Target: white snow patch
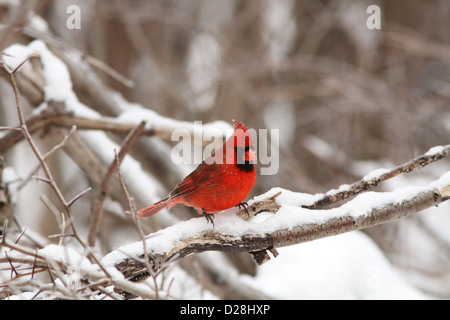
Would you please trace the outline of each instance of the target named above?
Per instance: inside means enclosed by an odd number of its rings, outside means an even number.
[[[243,274],[240,279],[250,286],[255,288],[276,299],[425,299],[429,298],[406,282],[389,263],[379,248],[364,233],[356,231],[293,246],[277,249],[279,253],[278,257],[258,267],[256,277],[251,277]]]
[[[427,156],[432,156],[438,153],[439,153],[443,152],[444,148],[443,146],[436,146],[431,148],[424,154]]]
[[[364,176],[363,179],[365,181],[369,181],[373,179],[378,178],[387,173],[391,170],[389,169],[384,168],[381,168],[373,170]]]
[[[182,121],[162,116],[152,110],[145,108],[138,104],[126,101],[120,94],[113,94],[113,97],[123,112],[115,119],[118,123],[128,123],[138,125],[142,120],[146,121],[146,129],[163,130],[168,132],[183,128],[189,130],[189,132],[193,132],[198,125],[193,122]],[[208,123],[202,123],[201,128],[204,135],[213,136],[224,136],[229,137],[233,132],[233,126],[227,122],[219,120]]]
[[[46,256],[46,258],[64,263],[67,266],[77,266],[81,269],[86,270],[99,270],[98,266],[92,265],[89,260],[85,256],[80,254],[77,250],[68,246],[62,246],[54,244],[50,244],[43,248],[38,251],[39,254]]]

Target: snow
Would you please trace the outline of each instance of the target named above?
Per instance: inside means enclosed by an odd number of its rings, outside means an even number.
[[[265,200],[273,197],[278,194],[280,194],[276,198],[276,202],[279,204],[287,204],[295,206],[309,205],[320,199],[321,194],[312,195],[304,193],[295,192],[278,187],[276,187],[271,189],[265,193],[257,196],[252,199],[249,203],[257,202]]]
[[[156,200],[158,194],[160,194],[164,189],[158,181],[146,173],[142,168],[141,164],[135,159],[127,155],[124,158],[121,164],[120,169],[125,182],[133,181],[133,183],[126,186],[133,192],[133,194],[140,199],[151,199]],[[85,142],[89,145],[91,149],[96,151],[97,155],[101,158],[104,163],[111,163],[114,159],[114,150],[118,153],[120,149],[120,146],[110,140],[107,135],[102,132],[89,131],[87,132],[82,132],[83,137],[85,138]],[[139,179],[135,179],[134,177],[140,177]]]
[[[29,300],[33,299],[38,292],[38,290],[33,291],[25,292],[15,295],[8,296],[8,300]]]
[[[392,267],[378,247],[363,233],[357,231],[293,246],[277,249],[280,255],[259,267],[256,278],[244,275],[240,278],[250,286],[261,290],[270,296],[279,299],[427,299],[428,297],[407,283]]]
[[[57,101],[64,102],[67,110],[72,112],[77,116],[95,119],[99,119],[101,115],[80,102],[73,91],[72,84],[69,71],[66,65],[51,52],[41,40],[35,40],[26,46],[17,44],[8,47],[5,51],[9,56],[5,56],[5,61],[11,69],[15,69],[27,58],[34,55],[39,55],[42,61],[45,84],[44,90],[45,94],[45,101]],[[186,121],[180,121],[164,117],[149,109],[144,108],[138,104],[128,102],[116,93],[113,97],[121,109],[121,114],[114,119],[108,118],[121,124],[126,123],[138,125],[142,120],[146,121],[146,129],[163,130],[167,132],[171,132],[176,129],[185,128],[193,132],[197,124]],[[210,123],[201,124],[202,133],[206,136],[211,137],[229,137],[233,131],[231,124],[224,121],[215,121]],[[35,110],[40,110],[48,105],[44,102],[43,105]],[[27,63],[24,63],[19,70],[28,67]],[[97,131],[95,134],[100,135]]]
[[[424,299],[429,298],[407,283],[391,265],[377,246],[363,232],[352,232],[337,236],[279,249],[280,256],[259,267],[256,277],[240,276],[230,270],[228,276],[235,277],[275,298],[296,299]],[[237,208],[229,209],[215,217],[215,228],[202,217],[194,218],[160,230],[146,239],[146,247],[153,253],[168,253],[178,241],[199,235],[208,230],[214,230],[221,233],[234,236],[271,233],[276,230],[287,229],[306,224],[322,224],[331,218],[350,217],[354,219],[369,214],[373,209],[388,204],[399,204],[429,190],[450,186],[450,171],[434,182],[421,186],[398,187],[389,192],[365,192],[340,207],[327,210],[317,210],[303,209],[301,205],[310,205],[321,198],[322,194],[312,195],[294,192],[280,188],[274,188],[250,201],[261,201],[282,192],[275,200],[281,207],[276,214],[262,213],[246,222],[235,215]],[[5,50],[10,56],[3,57],[10,68],[15,69],[28,57],[39,53],[42,62],[46,83],[44,92],[46,101],[54,100],[64,102],[68,110],[79,116],[98,118],[99,114],[81,103],[73,92],[69,73],[66,66],[48,50],[42,41],[36,40],[26,46],[15,44]],[[143,120],[147,120],[147,129],[170,130],[182,127],[194,132],[194,125],[190,122],[179,121],[164,117],[139,105],[129,103],[115,94],[115,98],[122,110],[116,121],[137,124]],[[134,181],[130,188],[140,198],[156,198],[161,189],[157,181],[146,175],[137,161],[130,157],[125,157],[121,170],[126,181]],[[47,245],[38,252],[53,260],[62,261],[67,265],[77,266],[85,272],[98,272],[98,266],[91,264],[84,254],[68,246]],[[143,243],[139,241],[118,248],[101,259],[114,280],[123,280],[123,276],[113,265],[125,258],[136,258],[143,254]],[[114,156],[114,150],[120,147],[101,132],[82,132],[83,136],[106,163],[111,162]],[[202,298],[200,291],[196,284],[182,269],[173,268],[170,276],[176,279],[172,288],[175,295],[186,289],[196,290],[195,298]],[[228,122],[218,121],[203,125],[203,131],[228,136],[233,129]],[[330,149],[319,140],[310,137],[304,141],[309,147],[326,157],[330,155]],[[363,180],[370,180],[386,173],[388,169],[378,168],[365,175]],[[216,252],[202,254],[202,259],[210,258],[218,265],[223,265]],[[443,151],[443,146],[438,146],[430,149],[425,155],[429,156]],[[5,180],[13,179],[13,173],[5,169],[3,173]],[[333,193],[348,190],[349,185],[342,185],[336,190],[329,191]],[[31,298],[36,293],[30,292],[13,298]],[[442,226],[440,233],[447,235],[447,226]],[[28,68],[30,64],[24,63],[20,69]],[[141,289],[150,292],[146,283]],[[214,298],[212,294],[206,293],[205,298]],[[422,251],[426,251],[426,247],[415,246]],[[12,257],[18,252],[10,252],[8,256]],[[40,110],[48,105],[43,103]],[[424,244],[417,239],[418,244]]]
[[[44,42],[37,40],[29,43],[29,49],[39,52],[41,61],[43,65],[43,71],[46,84],[44,88],[44,96],[45,100],[64,101],[70,98],[76,98],[72,90],[72,85],[69,72],[67,66],[52,53],[47,48]]]
[[[279,256],[259,267],[256,277],[240,276],[249,285],[260,290],[277,299],[426,299],[433,298],[423,293],[405,280],[404,274],[400,274],[385,257],[383,253],[370,238],[360,231],[348,233],[288,247],[278,249]],[[409,197],[423,189],[441,188],[450,185],[450,173],[445,173],[437,181],[430,183],[424,187],[403,187],[390,194],[392,198],[398,197],[398,201],[403,197]],[[424,253],[429,252],[429,246],[424,246],[423,238],[416,232],[414,238],[417,245],[411,244],[411,250],[424,259]],[[434,217],[442,226],[443,233],[448,235],[448,225],[442,225],[442,220],[436,216],[448,216],[448,204],[442,204],[435,214],[426,216]],[[379,202],[370,193],[366,200],[363,195],[358,198],[363,204],[365,200],[372,203]],[[429,279],[421,279],[421,281],[429,284]],[[436,211],[433,207],[426,211]]]
[[[213,230],[219,233],[232,236],[239,236],[257,234],[270,234],[279,230],[290,230],[297,226],[309,224],[322,224],[327,221],[334,218],[351,217],[355,220],[362,216],[367,216],[373,209],[383,207],[389,204],[399,204],[420,194],[442,186],[450,185],[450,171],[438,180],[426,186],[406,186],[390,192],[367,192],[359,195],[352,200],[344,204],[340,207],[327,210],[317,210],[305,209],[300,206],[305,198],[308,202],[311,198],[301,193],[296,193],[278,188],[271,190],[264,195],[256,197],[257,200],[266,199],[281,191],[281,195],[276,198],[276,202],[281,206],[277,213],[268,215],[264,220],[259,219],[255,222],[242,220],[235,214],[237,209],[233,208],[216,215],[214,227],[201,217],[182,222],[159,231],[151,235],[146,241],[146,246],[149,252],[163,255],[169,253],[176,243],[185,239],[198,237],[203,232],[207,230]],[[141,241],[123,246],[104,257],[103,262],[110,267],[126,257],[137,257],[143,253],[143,245]]]
[[[98,118],[99,114],[81,103],[79,101],[72,89],[73,89],[69,71],[66,65],[49,50],[43,41],[39,40],[34,40],[26,46],[18,44],[14,44],[4,50],[9,56],[5,56],[5,62],[11,69],[15,69],[26,59],[32,56],[39,56],[43,66],[43,75],[45,80],[44,93],[44,101],[50,101],[64,102],[68,111],[73,111],[75,115],[93,118]],[[35,111],[36,112],[46,107],[47,103],[45,102]],[[19,68],[19,70],[28,67],[28,61]]]
[[[378,178],[387,173],[391,170],[389,169],[384,168],[380,168],[372,171],[365,175],[363,178],[364,181],[369,181]]]
[[[288,299],[426,299],[430,298],[405,281],[387,260],[379,248],[362,232],[355,231],[350,233],[278,249],[280,255],[258,268],[257,277],[240,276],[245,283],[258,289],[275,298]],[[358,196],[353,200],[337,208],[326,210],[310,210],[299,207],[304,202],[310,203],[314,196],[293,192],[279,188],[275,188],[262,195],[255,197],[252,201],[264,200],[282,191],[275,201],[282,206],[276,214],[263,213],[245,222],[235,215],[237,209],[230,209],[216,216],[214,231],[233,236],[248,234],[263,234],[304,224],[320,224],[331,218],[350,216],[355,219],[370,212],[374,208],[383,206],[389,203],[396,204],[412,198],[423,192],[450,185],[450,171],[439,179],[425,186],[409,186],[398,188],[390,192],[367,192]],[[202,217],[188,220],[159,231],[146,240],[146,248],[153,253],[167,254],[178,241],[191,237],[196,237],[206,230],[213,230],[212,226]],[[108,266],[112,266],[124,258],[137,257],[142,254],[142,242],[137,242],[119,248],[103,258],[102,262]]]
[[[201,299],[212,300],[216,300],[219,298],[207,290],[194,278],[183,269],[176,264],[172,264],[166,272],[167,276],[156,277],[156,282],[159,296],[164,298],[167,295],[182,299],[196,300]],[[151,277],[145,281],[152,288],[156,285]]]
[[[81,269],[85,270],[93,267],[87,258],[79,253],[76,249],[67,246],[63,246],[51,244],[39,250],[39,254],[44,255],[47,259],[52,260],[63,262],[66,266],[77,266]]]
[[[37,15],[33,15],[29,21],[27,25],[27,28],[29,28],[33,30],[41,33],[44,34],[50,31],[47,23],[41,16]]]
[[[12,70],[13,70],[17,69],[22,62],[34,55],[34,52],[29,47],[18,44],[14,44],[12,45],[3,51],[7,54],[3,56],[3,57],[5,64]],[[18,70],[25,68],[27,64],[25,62]]]
[[[3,168],[0,172],[1,173],[0,177],[0,181],[5,184],[8,185],[8,190],[9,192],[12,196],[11,197],[14,203],[16,196],[16,191],[17,187],[16,186],[13,182],[17,182],[19,178],[14,168],[10,166],[8,166]]]
[[[45,43],[39,40],[35,40],[26,46],[16,44],[9,47],[5,51],[14,57],[9,57],[6,62],[10,68],[16,68],[25,58],[35,54],[39,54],[43,65],[43,70],[45,81],[45,101],[57,101],[64,102],[67,111],[71,111],[77,116],[93,119],[99,119],[101,115],[80,102],[72,89],[72,84],[68,68],[46,47]],[[126,156],[121,165],[121,171],[125,181],[135,181],[128,187],[141,199],[158,199],[157,194],[161,193],[163,187],[154,179],[142,170],[141,164],[133,158]],[[114,159],[114,150],[119,151],[120,146],[110,140],[104,132],[89,131],[87,132],[78,132],[97,154],[101,158],[104,163],[111,163]],[[138,123],[143,120],[149,120],[152,126],[167,125],[172,121],[171,125],[176,126],[177,122],[170,119],[162,117],[150,110],[145,109],[136,105],[127,105],[122,115],[117,118],[117,121],[127,120],[131,123]],[[47,107],[47,102],[44,102],[35,112]],[[139,179],[132,179],[137,176],[142,177]],[[26,62],[21,68],[26,67]]]
[[[13,70],[17,68],[20,64],[28,58],[34,56],[39,56],[43,65],[43,71],[46,82],[44,89],[45,100],[63,101],[68,97],[74,95],[69,73],[65,64],[55,57],[47,48],[44,42],[36,39],[26,46],[18,44],[14,44],[6,49],[5,52],[11,56],[6,56],[5,59],[6,64]]]
[[[135,103],[131,103],[123,99],[121,95],[117,94],[113,94],[113,97],[121,109],[121,112],[119,116],[114,119],[119,123],[128,123],[138,125],[142,120],[146,121],[146,129],[163,130],[169,132],[182,128],[189,130],[189,132],[193,132],[196,125],[195,123],[187,121],[182,121],[162,116],[152,110],[144,108],[140,105]],[[230,123],[223,121],[214,121],[209,123],[201,124],[201,128],[204,135],[211,136],[230,137],[233,131],[233,127]]]
[[[444,148],[443,146],[437,146],[433,147],[424,154],[427,156],[432,156],[438,153],[439,153],[443,152]]]

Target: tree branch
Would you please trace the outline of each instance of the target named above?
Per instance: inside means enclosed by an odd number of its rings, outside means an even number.
[[[216,219],[216,228],[212,228],[200,218],[193,219],[178,224],[153,234],[147,239],[146,246],[149,250],[148,255],[150,264],[156,271],[169,260],[184,258],[193,254],[211,250],[229,252],[244,252],[255,253],[314,240],[329,236],[370,227],[398,219],[437,205],[450,198],[450,172],[426,187],[407,187],[384,193],[378,192],[365,193],[348,202],[339,208],[324,210],[316,210],[308,209],[289,203],[297,203],[305,196],[300,194],[279,195],[277,201],[279,208],[276,213],[262,223],[245,222],[231,212],[219,215]],[[122,256],[119,252],[136,252],[142,246],[141,242],[120,248],[105,257],[103,261],[107,266],[112,264],[128,278],[135,280],[140,280],[149,276],[142,259],[144,255],[141,251],[135,258]]]
[[[343,185],[338,190],[334,189],[322,194],[318,194],[310,197],[311,203],[302,205],[304,208],[313,209],[321,209],[340,201],[348,199],[378,186],[382,182],[404,173],[408,173],[417,170],[446,157],[449,155],[450,145],[438,146],[431,149],[426,153],[392,169],[378,169],[373,171],[360,180],[355,182],[350,185]],[[241,210],[238,214],[242,219],[246,219],[263,211],[268,211],[273,213],[277,211],[279,207],[276,203],[275,198],[279,195],[277,194],[269,198],[249,204],[248,210]]]
[[[352,197],[377,186],[382,182],[397,176],[403,173],[408,173],[421,168],[448,156],[450,148],[450,144],[442,147],[435,147],[426,153],[411,160],[390,170],[378,169],[368,174],[362,179],[348,186],[344,186],[341,190],[332,190],[322,196],[322,198],[316,201],[311,205],[305,205],[304,208],[317,209],[323,208],[329,205]]]
[[[99,187],[95,201],[92,206],[92,210],[91,214],[92,216],[90,228],[88,238],[88,243],[90,246],[94,246],[97,233],[101,219],[104,200],[106,199],[107,195],[108,186],[113,174],[117,167],[116,159],[114,159],[110,165]],[[119,152],[117,161],[120,163],[136,141],[143,131],[145,126],[145,122],[143,121],[136,127],[131,131],[124,141]]]
[[[59,103],[53,102],[48,104],[50,105],[40,113],[34,114],[29,118],[25,122],[30,133],[33,133],[39,130],[46,129],[52,126],[70,128],[76,126],[78,130],[100,130],[102,131],[125,135],[131,131],[137,126],[134,124],[122,124],[113,119],[106,117],[102,117],[98,119],[94,119],[77,116],[64,110],[65,106],[59,106]],[[11,130],[9,132],[0,138],[0,153],[4,153],[23,138],[23,135],[21,131]],[[155,131],[152,129],[144,129],[141,135],[154,135]]]

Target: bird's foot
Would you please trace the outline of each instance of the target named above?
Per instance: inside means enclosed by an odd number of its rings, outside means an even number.
[[[248,210],[249,206],[247,202],[242,202],[238,204],[235,206],[239,208],[239,210],[245,209],[246,212],[248,217],[250,217],[249,211]]]
[[[211,214],[207,213],[203,208],[202,211],[202,215],[206,218],[207,222],[211,222],[213,226],[214,227],[215,227],[214,222],[214,214]]]

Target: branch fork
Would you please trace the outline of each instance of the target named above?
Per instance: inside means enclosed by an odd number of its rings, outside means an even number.
[[[382,181],[400,174],[413,171],[447,156],[450,146],[440,147],[391,170],[379,170],[378,175],[370,174],[363,179],[339,191],[334,191],[321,195],[310,196],[313,201],[309,204],[293,206],[289,204],[294,193],[288,191],[286,195],[278,188],[267,192],[268,197],[259,196],[257,201],[249,202],[248,212],[244,209],[237,213],[243,224],[247,224],[248,229],[238,234],[228,232],[240,222],[236,220],[221,222],[221,216],[217,218],[216,229],[209,226],[197,227],[191,220],[183,222],[153,234],[146,242],[146,247],[150,249],[147,254],[151,267],[156,270],[169,261],[180,259],[196,253],[213,250],[228,252],[249,252],[259,265],[271,260],[270,254],[275,257],[279,254],[276,249],[284,246],[288,246],[346,232],[363,229],[404,217],[431,207],[436,206],[450,198],[450,173],[445,174],[439,179],[424,187],[407,187],[388,192],[367,192]],[[114,264],[127,278],[142,279],[148,276],[144,265],[140,260],[145,256],[142,254],[135,258],[131,257],[116,260]],[[263,212],[269,212],[274,215],[266,219],[273,219],[255,232],[255,223],[242,221]],[[159,251],[151,248],[159,248],[162,242],[168,242],[164,234],[174,236],[170,248]],[[355,197],[337,208],[325,209],[324,203],[331,204],[351,197]],[[232,219],[233,213],[222,213],[224,219]],[[193,229],[184,236],[176,238],[176,234]],[[368,199],[380,199],[372,205]],[[298,194],[301,200],[308,198]],[[280,226],[273,228],[268,227],[277,224]],[[120,248],[126,252],[128,248]],[[227,230],[226,224],[231,225]],[[161,235],[165,239],[158,239]],[[174,228],[179,231],[169,229]]]

